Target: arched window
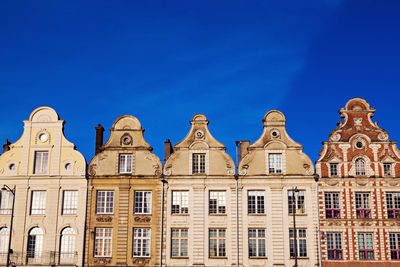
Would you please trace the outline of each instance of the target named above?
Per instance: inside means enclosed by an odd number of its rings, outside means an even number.
[[[363,159],[359,158],[360,159],[356,159],[355,164],[355,168],[357,177],[358,176],[367,174],[365,172],[365,161]]]
[[[4,227],[5,228],[1,228],[0,233],[0,258],[4,259],[5,258],[7,257],[8,244],[9,240],[9,235],[10,233],[8,228]]]
[[[74,259],[75,251],[75,232],[72,227],[67,227],[62,230],[61,234],[60,251],[60,263],[63,263],[70,262]]]
[[[43,232],[41,228],[36,227],[31,229],[29,233],[28,240],[27,253],[28,263],[40,263],[40,259],[42,255],[43,241]]]

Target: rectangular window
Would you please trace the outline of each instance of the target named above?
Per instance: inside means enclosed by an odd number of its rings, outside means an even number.
[[[225,191],[210,191],[209,194],[209,214],[225,214],[226,212],[226,196]]]
[[[96,214],[113,214],[114,195],[114,191],[97,191]]]
[[[249,247],[249,257],[265,257],[266,255],[266,250],[265,233],[265,229],[248,229],[248,235],[249,241],[248,239]]]
[[[135,191],[134,194],[134,213],[137,214],[151,214],[152,200],[152,191]]]
[[[1,190],[0,193],[0,214],[10,214],[12,213],[12,209],[13,195],[11,192],[5,190]]]
[[[278,153],[272,153],[268,154],[269,172],[271,174],[278,174],[282,173],[282,154]]]
[[[295,205],[296,207],[296,214],[304,214],[305,212],[305,191],[301,191],[295,192],[292,190],[288,190],[288,208],[289,214],[293,214],[293,209]],[[296,202],[294,204],[294,198],[293,194],[295,194],[296,198]]]
[[[338,164],[336,163],[331,163],[329,164],[330,166],[330,176],[337,176],[338,174]]]
[[[264,206],[264,191],[248,191],[248,214],[264,214],[265,211]]]
[[[389,163],[385,163],[383,164],[384,174],[386,176],[390,176],[391,174],[391,164]]]
[[[341,238],[341,233],[335,232],[328,232],[327,234],[326,232],[327,241],[328,259],[331,260],[339,260],[343,259],[342,243]]]
[[[171,256],[174,257],[188,257],[188,229],[171,229]]]
[[[47,174],[48,172],[49,154],[49,152],[47,151],[37,151],[35,152],[34,161],[34,174]]]
[[[172,191],[172,214],[188,214],[188,198],[189,192],[187,191]]]
[[[132,154],[119,154],[119,173],[132,173]]]
[[[94,256],[97,257],[111,257],[112,253],[112,228],[95,228],[95,243]]]
[[[390,247],[391,255],[391,259],[394,260],[400,260],[400,233],[389,233]]]
[[[340,212],[339,197],[339,193],[325,193],[325,210],[326,218],[329,219],[336,218],[340,218]]]
[[[362,260],[372,260],[374,259],[373,240],[373,234],[371,233],[358,233],[358,241],[359,255],[359,259]]]
[[[209,229],[209,257],[226,257],[226,230],[224,229]]]
[[[371,211],[369,201],[369,193],[355,193],[356,208],[356,212],[357,216],[358,219],[371,218]]]
[[[150,228],[134,228],[133,247],[133,257],[150,257],[151,237],[151,235]]]
[[[78,191],[64,191],[63,194],[63,207],[62,214],[66,215],[73,214],[77,214],[78,195]]]
[[[390,193],[386,193],[386,200],[388,216],[389,219],[399,219],[400,217],[400,192],[394,192]]]
[[[46,191],[32,191],[31,208],[31,214],[34,215],[43,215],[45,214],[46,206]]]
[[[306,229],[295,229],[297,230],[297,234],[296,238],[297,242],[297,253],[298,257],[307,257],[307,250],[306,233]],[[293,229],[289,229],[290,253],[290,257],[295,257],[294,242],[294,231]]]
[[[193,153],[192,156],[192,173],[195,174],[201,173],[205,173],[205,158],[206,154],[204,153]]]

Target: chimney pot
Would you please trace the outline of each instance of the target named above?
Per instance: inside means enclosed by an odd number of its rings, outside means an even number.
[[[103,139],[104,128],[103,127],[101,124],[98,124],[98,125],[94,127],[96,131],[96,135],[95,150],[95,155],[96,155],[102,151]]]
[[[170,139],[166,139],[165,143],[164,141],[165,155],[164,162],[166,162],[166,161],[170,156],[173,152],[173,149]]]
[[[250,144],[250,141],[246,140],[244,141],[239,141],[239,161],[241,161],[248,152],[248,148]]]
[[[11,144],[8,139],[6,139],[5,144],[3,146],[3,153],[4,153],[10,150],[10,144]]]

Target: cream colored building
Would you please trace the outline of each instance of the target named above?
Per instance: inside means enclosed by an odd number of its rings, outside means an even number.
[[[82,266],[83,254],[84,225],[85,221],[87,181],[85,177],[86,162],[82,154],[75,150],[75,146],[64,137],[63,130],[64,122],[52,108],[46,107],[39,107],[32,112],[28,120],[24,120],[24,131],[20,139],[9,146],[9,150],[0,156],[0,186],[6,185],[12,188],[16,187],[14,222],[12,234],[12,250],[11,261],[18,266],[38,265],[51,266],[59,265],[76,266]],[[2,190],[0,208],[0,252],[2,264],[6,264],[6,257],[12,205],[12,194]]]
[[[293,210],[295,210],[298,254],[298,266],[318,266],[318,242],[317,238],[318,228],[317,202],[316,198],[317,192],[316,183],[314,179],[314,167],[309,157],[302,152],[302,146],[291,139],[285,129],[286,118],[280,111],[272,110],[265,115],[263,121],[264,125],[262,135],[258,140],[251,144],[247,141],[240,141],[239,188],[240,218],[240,229],[241,235],[240,244],[241,258],[240,263],[244,266],[294,266],[294,253]],[[296,206],[293,206],[293,191],[297,187],[296,200]]]

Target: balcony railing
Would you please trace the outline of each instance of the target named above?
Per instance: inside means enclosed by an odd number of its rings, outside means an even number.
[[[78,252],[65,253],[61,252],[48,251],[46,252],[39,253],[35,252],[25,252],[23,253],[19,252],[15,252],[10,254],[10,258],[11,266],[16,265],[22,266],[25,265],[50,265],[61,266],[65,265],[72,266],[78,266]],[[6,265],[7,253],[0,253],[0,265]]]

